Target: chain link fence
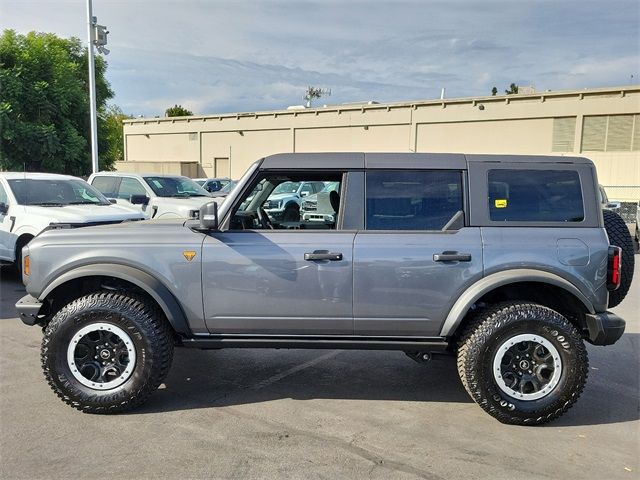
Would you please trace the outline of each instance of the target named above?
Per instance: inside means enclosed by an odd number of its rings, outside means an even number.
[[[620,209],[619,213],[626,223],[635,223],[636,219],[636,213],[638,209],[638,203],[640,200],[640,186],[608,186],[604,185],[604,187],[610,202],[620,202]]]

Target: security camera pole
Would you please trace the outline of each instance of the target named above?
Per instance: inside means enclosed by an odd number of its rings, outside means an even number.
[[[88,61],[90,108],[91,142],[92,166],[92,172],[95,173],[99,171],[98,158],[97,129],[96,92],[95,79],[94,44],[100,53],[108,54],[110,52],[104,47],[107,43],[107,36],[108,32],[105,27],[97,24],[97,18],[92,15],[92,0],[87,0],[87,26],[88,48]]]

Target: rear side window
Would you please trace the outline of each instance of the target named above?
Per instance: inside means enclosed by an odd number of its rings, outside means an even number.
[[[366,173],[366,228],[370,230],[441,230],[453,217],[457,212],[463,210],[461,171],[437,170],[428,170],[412,171],[402,170],[400,171],[371,171]]]
[[[488,195],[490,218],[493,221],[552,222],[580,222],[584,220],[584,213],[582,193],[579,175],[575,170],[521,170],[497,169],[488,171]]]
[[[92,186],[94,187],[104,194],[107,198],[116,198],[118,185],[120,178],[112,176],[95,176],[92,182]]]

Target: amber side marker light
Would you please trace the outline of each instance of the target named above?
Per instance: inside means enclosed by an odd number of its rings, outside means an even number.
[[[24,257],[23,266],[23,274],[27,276],[30,274],[30,262],[29,255],[28,255]]]

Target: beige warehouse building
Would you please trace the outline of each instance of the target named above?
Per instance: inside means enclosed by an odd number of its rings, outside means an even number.
[[[219,176],[240,177],[252,162],[266,155],[283,152],[364,151],[377,152],[446,152],[581,155],[592,159],[597,166],[600,180],[612,199],[637,202],[640,198],[640,86],[619,87],[470,98],[457,98],[381,104],[373,102],[309,108],[290,108],[285,110],[169,118],[145,118],[124,120],[125,161],[117,164],[118,170],[180,173],[191,176]]]

